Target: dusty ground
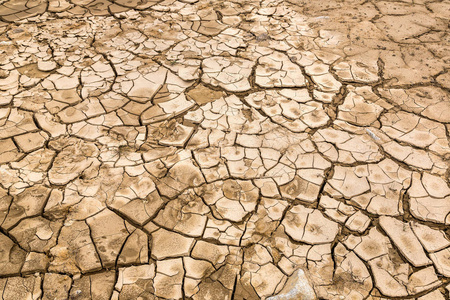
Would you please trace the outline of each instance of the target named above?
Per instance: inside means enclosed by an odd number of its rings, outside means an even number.
[[[449,186],[450,76],[450,37],[449,33],[450,1],[406,0],[402,1],[314,0],[269,1],[123,0],[0,0],[0,299],[196,299],[410,299],[431,300],[450,299],[450,190]]]

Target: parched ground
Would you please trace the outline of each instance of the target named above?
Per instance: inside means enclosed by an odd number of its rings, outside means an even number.
[[[450,285],[450,135],[450,0],[365,1],[361,0],[228,0],[0,0],[0,300],[74,299],[183,299],[204,300],[408,299],[431,300],[449,299]]]

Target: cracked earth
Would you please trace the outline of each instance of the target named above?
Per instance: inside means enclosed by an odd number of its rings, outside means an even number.
[[[449,185],[450,133],[450,0],[419,0],[385,1],[342,0],[322,1],[289,0],[241,1],[169,0],[0,0],[0,300],[44,299],[173,299],[212,300],[406,299],[433,300],[450,299],[450,189]]]

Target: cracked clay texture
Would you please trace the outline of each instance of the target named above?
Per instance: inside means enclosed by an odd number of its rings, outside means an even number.
[[[165,299],[202,300],[386,300],[390,299],[439,300],[450,299],[450,55],[450,0],[79,0],[0,0],[0,300],[161,300]]]

